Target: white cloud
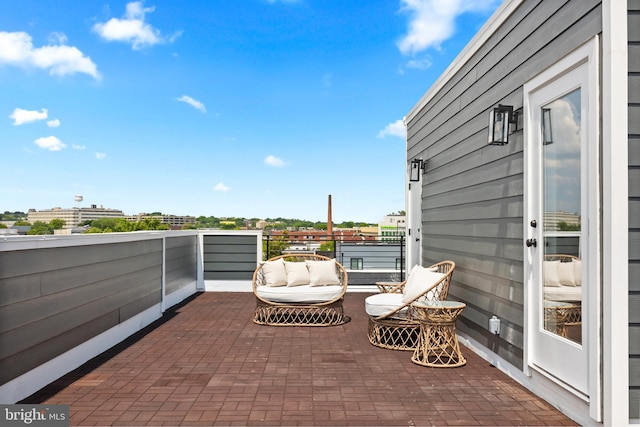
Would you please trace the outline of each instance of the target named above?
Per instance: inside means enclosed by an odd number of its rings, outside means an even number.
[[[272,155],[268,155],[264,160],[264,163],[270,166],[277,167],[281,167],[285,166],[285,162],[281,159]]]
[[[230,187],[226,186],[223,182],[219,182],[213,189],[214,191],[219,192],[226,192],[230,190]]]
[[[156,7],[143,7],[143,2],[138,1],[127,3],[125,13],[123,19],[112,18],[104,23],[96,23],[93,27],[93,31],[107,41],[116,41],[128,43],[132,44],[132,49],[136,50],[162,43],[173,42],[181,33],[177,32],[167,38],[161,35],[160,31],[149,24],[145,22],[145,15],[154,11]]]
[[[48,110],[43,108],[40,112],[33,110],[27,110],[19,108],[16,108],[10,116],[8,117],[14,120],[13,126],[18,126],[24,124],[47,119],[48,115]]]
[[[401,138],[406,140],[406,129],[403,119],[398,120],[389,124],[382,130],[378,133],[377,138],[384,138],[387,136],[393,136]]]
[[[206,113],[206,109],[204,104],[186,95],[184,95],[175,99],[179,100],[178,101],[186,103],[204,113]]]
[[[96,152],[95,154],[95,158],[99,160],[105,159],[108,156],[105,153],[101,152]]]
[[[86,146],[76,145],[77,144],[72,144],[72,149],[77,150],[85,150],[86,148]]]
[[[81,73],[89,74],[96,79],[101,78],[96,65],[92,60],[75,47],[62,44],[53,44],[37,48],[33,46],[31,35],[24,32],[0,32],[0,65],[5,64],[28,68],[33,67],[49,70],[50,75],[64,76],[68,74]],[[54,38],[60,42],[66,39],[59,34]]]
[[[51,44],[62,45],[66,44],[68,40],[67,36],[63,33],[59,32],[54,32],[49,35],[48,39]]]
[[[60,151],[66,147],[66,143],[65,145],[61,140],[54,136],[49,136],[47,137],[43,137],[39,138],[34,141],[36,145],[37,145],[41,148],[51,151]]]
[[[54,119],[47,121],[47,126],[50,127],[59,127],[60,125],[61,124],[59,119]]]
[[[469,12],[479,12],[491,10],[500,0],[401,0],[401,11],[410,14],[408,33],[398,42],[398,47],[403,54],[415,54],[430,48],[439,49],[442,42],[450,38],[455,33],[455,20],[459,15]]]
[[[402,66],[400,66],[398,71],[400,74],[404,74],[406,69],[412,69],[425,70],[431,67],[433,64],[431,57],[425,56],[424,58],[418,59],[412,59],[408,61]]]

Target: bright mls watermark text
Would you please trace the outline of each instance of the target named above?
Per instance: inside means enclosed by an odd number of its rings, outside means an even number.
[[[26,426],[69,427],[69,405],[28,405],[14,404],[12,405],[0,405],[0,427],[11,426]]]

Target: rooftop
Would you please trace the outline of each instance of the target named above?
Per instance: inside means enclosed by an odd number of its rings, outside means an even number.
[[[70,405],[70,425],[226,425],[394,425],[398,426],[495,425],[555,426],[576,424],[470,350],[462,347],[468,365],[450,369],[428,368],[412,364],[410,352],[384,350],[370,345],[367,339],[367,319],[364,307],[365,293],[347,293],[344,307],[351,320],[344,325],[324,328],[302,327],[271,327],[256,325],[251,320],[256,301],[251,293],[225,292],[206,292],[197,294],[166,312],[162,319],[21,402]]]

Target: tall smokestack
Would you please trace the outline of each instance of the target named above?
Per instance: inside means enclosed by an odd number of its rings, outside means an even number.
[[[333,233],[332,226],[332,202],[331,195],[328,195],[328,209],[327,230],[327,235],[330,239]]]

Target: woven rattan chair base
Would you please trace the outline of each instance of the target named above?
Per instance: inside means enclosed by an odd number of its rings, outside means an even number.
[[[253,320],[257,324],[275,326],[334,326],[346,323],[349,319],[344,315],[343,306],[343,299],[341,299],[329,305],[304,305],[300,304],[292,305],[270,305],[258,300]]]
[[[415,349],[419,339],[419,323],[415,321],[395,319],[390,319],[376,320],[370,317],[369,319],[368,336],[371,344],[381,348],[406,351]]]

